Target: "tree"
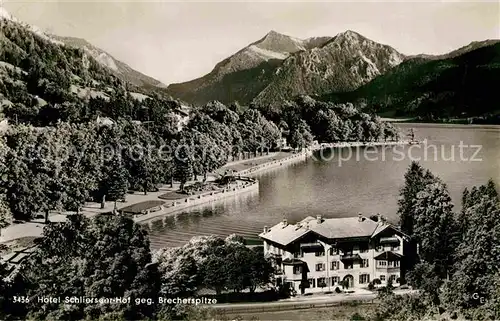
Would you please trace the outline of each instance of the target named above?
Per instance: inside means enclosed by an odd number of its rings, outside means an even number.
[[[409,284],[413,287],[421,290],[432,298],[433,303],[438,303],[439,288],[442,283],[442,281],[435,271],[436,271],[434,264],[423,262],[415,265],[414,269],[408,273],[407,278]]]
[[[248,269],[247,273],[249,274],[249,290],[253,293],[257,287],[261,286],[265,286],[269,284],[272,280],[274,274],[274,270],[269,260],[265,258],[263,254],[262,249],[257,248],[253,248],[249,250],[249,256]]]
[[[8,204],[6,200],[6,194],[5,187],[8,183],[8,168],[5,166],[6,162],[6,155],[9,151],[7,145],[6,145],[2,136],[0,136],[0,237],[1,235],[1,230],[11,224],[12,220],[12,214]]]
[[[311,131],[309,127],[305,121],[302,120],[297,123],[292,125],[291,124],[289,143],[295,149],[308,147],[312,144],[313,138]]]
[[[115,201],[115,210],[116,208],[116,201],[121,199],[125,199],[125,196],[128,190],[128,172],[124,167],[119,157],[114,157],[111,162],[111,166],[107,174],[106,183],[106,195],[108,195],[109,199]]]
[[[154,261],[158,263],[158,269],[161,276],[161,287],[160,292],[162,296],[169,297],[186,297],[194,295],[198,288],[199,282],[198,268],[196,262],[190,253],[182,248],[172,248],[168,249],[163,249],[154,254]]]
[[[27,306],[31,318],[41,319],[52,319],[69,318],[73,319],[96,318],[109,313],[121,314],[127,319],[140,319],[153,316],[155,306],[105,303],[101,304],[73,304],[68,306],[64,304],[38,302],[37,297],[43,296],[62,297],[68,296],[96,298],[130,297],[133,302],[137,298],[154,298],[158,296],[159,286],[156,266],[151,264],[151,257],[147,233],[130,219],[120,216],[97,216],[90,220],[80,215],[72,215],[63,223],[53,223],[46,226],[38,249],[21,268],[20,272],[24,277],[26,295],[32,298]]]
[[[183,191],[186,183],[193,175],[193,164],[191,152],[188,146],[184,144],[177,147],[174,160],[175,164],[175,172],[174,176],[180,183],[180,190]]]
[[[208,288],[214,290],[218,295],[222,293],[222,291],[226,289],[228,277],[227,276],[226,265],[227,263],[225,257],[213,256],[208,258],[204,261],[203,268],[201,271],[202,279],[202,284]]]
[[[423,190],[427,184],[435,180],[434,175],[428,171],[426,171],[416,162],[412,162],[404,176],[405,178],[405,184],[400,190],[400,197],[398,201],[398,212],[401,230],[411,236],[413,232],[415,221],[415,217],[414,210],[417,194]]]
[[[466,204],[465,215],[468,219],[468,225],[456,250],[454,272],[448,285],[444,300],[448,306],[463,309],[479,308],[486,301],[494,300],[498,290],[497,286],[498,268],[500,264],[500,203],[494,189],[494,184],[489,183],[473,190],[470,196],[478,196],[467,200]],[[479,197],[478,191],[483,191],[482,197]],[[480,297],[486,298],[482,303],[478,298]],[[476,297],[471,296],[476,293]]]
[[[414,229],[414,236],[416,240],[420,245],[420,256],[424,262],[433,262],[435,266],[437,274],[443,278],[447,276],[453,263],[452,258],[453,251],[455,247],[454,240],[455,230],[456,224],[454,214],[452,211],[453,205],[449,194],[445,185],[438,181],[426,186],[424,190],[418,193],[414,207],[415,222]]]

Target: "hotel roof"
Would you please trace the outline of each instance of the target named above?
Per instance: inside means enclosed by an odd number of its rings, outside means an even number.
[[[275,225],[259,235],[261,238],[283,245],[287,245],[307,234],[313,232],[328,239],[340,239],[366,237],[372,237],[378,234],[384,230],[390,227],[399,232],[394,226],[384,222],[376,222],[363,216],[359,217],[333,218],[326,219],[320,218],[314,218],[310,216],[295,224],[288,224],[285,220]]]

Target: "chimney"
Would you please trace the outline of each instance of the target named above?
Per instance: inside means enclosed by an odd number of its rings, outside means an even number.
[[[263,231],[263,233],[267,233],[268,231],[268,226],[264,226]]]
[[[363,215],[360,213],[358,213],[358,222],[363,222],[364,220]]]
[[[377,213],[377,222],[382,222],[382,218],[380,213]]]
[[[317,221],[318,224],[322,223],[322,216],[321,215],[317,215],[316,217]]]
[[[286,227],[288,224],[287,220],[285,217],[283,220],[283,227]]]

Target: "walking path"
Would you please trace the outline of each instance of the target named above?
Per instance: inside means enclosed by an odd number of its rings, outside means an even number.
[[[233,314],[257,312],[267,312],[285,310],[291,310],[307,308],[316,308],[332,306],[338,304],[339,302],[360,301],[366,301],[375,300],[379,294],[363,289],[359,289],[356,293],[346,294],[313,295],[311,296],[299,296],[272,302],[237,303],[229,303],[210,305],[211,308],[224,310],[227,313]],[[400,295],[417,293],[417,290],[401,290],[395,289],[393,294]]]

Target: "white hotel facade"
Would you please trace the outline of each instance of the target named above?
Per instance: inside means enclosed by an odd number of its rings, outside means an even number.
[[[409,237],[390,224],[378,217],[378,221],[360,215],[356,217],[323,219],[320,215],[315,218],[310,216],[295,224],[290,224],[285,220],[270,228],[264,226],[264,231],[259,235],[264,241],[264,255],[271,258],[276,270],[276,285],[288,283],[297,293],[304,293],[322,291],[332,291],[337,287],[342,288],[340,282],[344,280],[348,288],[359,288],[368,287],[369,283],[378,278],[383,286],[390,279],[396,287],[399,283],[405,269],[404,262],[405,251],[408,247]]]

